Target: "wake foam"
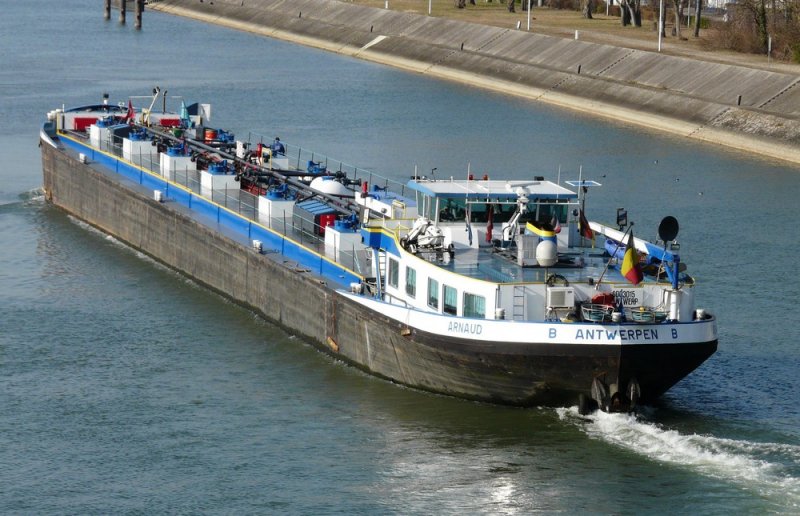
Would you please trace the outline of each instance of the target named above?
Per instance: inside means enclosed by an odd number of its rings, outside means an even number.
[[[28,191],[16,194],[16,198],[0,198],[0,208],[4,211],[9,210],[13,210],[21,206],[24,206],[28,204],[43,204],[45,199],[44,196],[44,192],[43,188],[39,187]],[[0,192],[3,196],[6,192]]]
[[[557,409],[559,418],[576,424],[589,436],[660,462],[689,468],[703,475],[731,482],[753,490],[779,504],[796,509],[800,506],[800,446],[780,443],[762,443],[695,434],[687,435],[633,415],[598,412],[586,417],[578,415],[577,407]]]

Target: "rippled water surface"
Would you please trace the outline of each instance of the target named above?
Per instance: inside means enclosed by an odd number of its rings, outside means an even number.
[[[0,21],[0,151],[0,307],[0,400],[0,511],[22,513],[303,513],[502,514],[552,512],[728,514],[800,511],[800,418],[797,373],[800,368],[795,304],[800,288],[795,262],[797,168],[480,91],[310,49],[151,12],[145,13],[143,32],[103,20],[100,2],[9,2]],[[659,218],[670,213],[681,221],[682,256],[697,279],[700,303],[719,316],[720,349],[709,361],[639,416],[599,414],[582,419],[572,407],[523,410],[472,403],[413,391],[365,375],[320,354],[301,341],[43,202],[37,133],[44,113],[52,108],[98,101],[107,90],[114,100],[148,92],[155,84],[191,101],[212,102],[215,124],[243,135],[254,130],[401,179],[417,168],[462,177],[468,168],[497,177],[527,178],[535,174],[574,179],[579,169],[605,186],[590,193],[589,215],[610,221],[617,206],[627,207],[641,237],[654,237]]]

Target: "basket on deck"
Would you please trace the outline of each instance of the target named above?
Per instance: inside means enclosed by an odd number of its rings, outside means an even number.
[[[666,320],[668,313],[665,311],[642,306],[636,309],[632,309],[630,312],[631,318],[634,322],[641,323],[659,323]]]
[[[610,321],[613,310],[612,306],[600,304],[593,304],[585,304],[581,306],[581,310],[584,321],[597,322]]]

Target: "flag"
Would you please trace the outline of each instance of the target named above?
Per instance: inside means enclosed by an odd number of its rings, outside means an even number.
[[[639,264],[639,257],[634,245],[634,241],[633,232],[631,231],[627,244],[621,267],[621,273],[628,281],[637,286],[643,279],[643,274]]]
[[[588,222],[582,209],[581,208],[579,216],[579,228],[580,234],[584,237],[588,239],[594,239],[594,233],[590,227]]]
[[[132,104],[132,101],[129,99],[127,114],[125,118],[125,120],[131,123],[135,122],[135,115],[136,117],[135,111]]]
[[[486,242],[492,242],[493,218],[493,205],[489,204],[487,214],[486,237]]]
[[[554,214],[552,219],[551,221],[551,225],[555,234],[559,234],[561,230],[560,222],[557,215]]]

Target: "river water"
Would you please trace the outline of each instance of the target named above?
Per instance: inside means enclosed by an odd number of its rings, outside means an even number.
[[[103,19],[100,1],[7,1],[0,22],[0,283],[0,510],[4,513],[69,513],[506,514],[548,512],[729,514],[800,511],[800,409],[797,297],[800,292],[794,241],[786,241],[800,226],[796,199],[800,169],[662,135],[286,43],[151,12],[145,13],[143,32]],[[627,207],[641,237],[654,237],[660,217],[670,214],[680,219],[682,255],[698,282],[700,304],[719,316],[720,347],[716,355],[642,414],[577,417],[575,407],[518,409],[479,404],[414,391],[372,378],[323,355],[303,342],[43,202],[37,128],[47,110],[97,101],[106,90],[114,101],[150,91],[156,84],[189,100],[213,103],[213,123],[242,135],[254,130],[401,179],[413,171],[437,168],[437,177],[464,176],[467,168],[496,177],[525,178],[535,175],[594,178],[604,184],[589,196],[589,216],[612,221],[617,206]]]

